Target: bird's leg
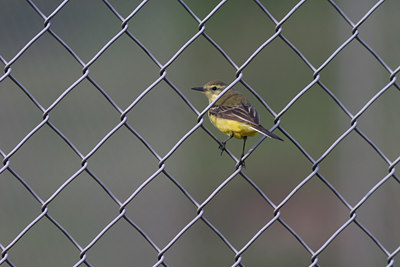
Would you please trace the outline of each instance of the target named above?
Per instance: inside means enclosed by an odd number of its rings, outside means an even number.
[[[228,140],[229,141],[232,137],[233,139],[234,134],[232,133],[227,139],[222,142],[222,143],[219,147],[220,150],[221,148],[221,157],[225,149],[225,146]]]
[[[245,163],[243,159],[242,159],[245,153],[245,146],[247,138],[247,136],[244,136],[243,139],[243,144],[242,153],[240,158],[239,165],[243,165],[241,166],[245,167]]]

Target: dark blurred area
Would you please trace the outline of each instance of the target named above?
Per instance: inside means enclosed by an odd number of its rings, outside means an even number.
[[[347,203],[354,208],[391,170],[382,155],[392,163],[400,156],[400,91],[391,83],[391,73],[400,65],[399,0],[382,3],[358,28],[358,39],[354,38],[319,73],[319,79],[332,95],[316,83],[280,116],[280,125],[315,162],[357,121],[357,128],[367,140],[353,129],[318,165],[318,172],[326,181],[312,174],[315,166],[289,137],[275,130],[286,141],[264,140],[248,158],[244,172],[276,206],[309,176],[313,176],[280,208],[280,218],[316,253],[352,215]],[[88,168],[97,179],[83,171],[48,204],[48,213],[84,248],[119,215],[120,206],[150,177],[159,170],[159,161],[133,133],[123,125],[87,160]],[[112,104],[125,111],[144,90],[160,77],[160,69],[137,43],[126,34],[122,34],[89,67],[89,76],[105,93],[109,99],[86,78],[77,85],[50,110],[48,120],[86,157],[121,121],[121,114]],[[0,150],[7,156],[43,119],[43,111],[33,102],[32,97],[46,110],[83,75],[83,66],[47,31],[27,48],[11,65],[11,75],[17,82],[8,77],[0,82]],[[318,256],[319,266],[386,266],[388,257],[375,240],[391,254],[400,246],[400,184],[392,175],[356,210],[358,224],[352,222]],[[44,203],[66,182],[82,168],[82,158],[46,123],[9,158],[10,166]],[[278,36],[263,49],[243,71],[243,80],[257,92],[277,115],[305,88],[315,80],[315,73],[289,45]],[[197,208],[167,175],[160,173],[126,206],[126,214],[162,250],[198,213]],[[239,252],[274,216],[274,209],[242,175],[236,175],[204,208],[204,216]],[[128,121],[162,159],[197,123],[197,115],[165,81],[161,81],[127,113]],[[218,144],[200,127],[165,161],[165,170],[201,205],[235,170],[235,161],[225,153],[221,156]],[[301,5],[282,25],[282,33],[315,68],[319,69],[335,51],[353,35],[353,29],[329,1],[310,0]],[[121,31],[122,22],[101,0],[72,1],[67,2],[49,21],[50,27],[86,65]],[[266,41],[276,33],[276,25],[254,1],[229,0],[205,24],[205,31],[239,67]],[[178,1],[149,0],[128,22],[129,30],[163,66],[199,31],[198,23]],[[201,112],[208,104],[206,98],[189,89],[215,79],[230,83],[236,79],[236,70],[204,36],[199,36],[166,70],[168,80]],[[8,252],[8,258],[17,266],[72,266],[79,261],[80,251],[48,218],[42,217]],[[87,260],[94,266],[153,266],[158,260],[158,253],[142,235],[124,219],[120,219],[87,251]],[[199,219],[165,252],[165,262],[170,266],[231,266],[235,261],[235,254],[206,223]],[[7,168],[0,175],[0,249],[8,246],[42,211],[42,205]],[[279,221],[275,221],[243,254],[241,261],[244,266],[310,266],[312,255]],[[9,63],[47,24],[27,1],[2,0],[0,4],[0,56]],[[334,2],[356,25],[378,1],[341,1]],[[274,117],[246,87],[239,83],[234,88],[247,96],[260,115],[263,126],[270,129],[274,124]],[[297,1],[265,1],[260,1],[278,22],[296,6]],[[202,21],[220,2],[186,0],[187,5]],[[125,20],[142,1],[108,1]],[[62,1],[32,0],[45,16],[53,14]],[[230,140],[226,146],[239,158],[242,145],[241,140]],[[204,125],[221,141],[226,138],[205,119]],[[255,145],[261,137],[248,139],[247,150]],[[368,106],[368,102],[387,86],[378,99]],[[26,94],[17,83],[24,87],[31,95]]]

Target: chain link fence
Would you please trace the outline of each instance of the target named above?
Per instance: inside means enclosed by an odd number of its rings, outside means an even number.
[[[206,3],[193,1],[40,1],[28,0],[0,2],[1,36],[0,57],[4,71],[0,79],[1,119],[0,149],[3,165],[0,170],[0,266],[398,266],[400,247],[400,181],[396,168],[399,161],[399,68],[398,1],[356,2],[334,1],[210,1]],[[230,140],[222,157],[218,148],[225,137],[208,123],[206,99],[188,89],[214,79],[222,79],[248,96],[259,111],[263,124],[285,139],[282,144],[259,136],[248,141],[252,147],[245,153],[246,169],[239,165],[241,142]]]

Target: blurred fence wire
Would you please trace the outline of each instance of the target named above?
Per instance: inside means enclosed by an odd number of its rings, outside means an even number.
[[[280,224],[299,242],[310,259],[309,266],[320,266],[319,257],[331,244],[339,236],[351,225],[356,226],[375,244],[376,249],[385,255],[387,262],[381,265],[395,267],[395,258],[400,252],[400,243],[397,239],[398,248],[391,250],[374,235],[357,217],[358,209],[384,184],[390,179],[400,184],[400,179],[396,174],[396,166],[400,160],[400,156],[392,161],[358,126],[358,120],[368,109],[375,102],[393,86],[400,90],[397,78],[400,68],[393,69],[359,36],[359,29],[385,1],[379,1],[367,11],[359,21],[352,21],[334,0],[327,1],[330,5],[352,29],[350,37],[344,42],[319,66],[313,65],[299,49],[285,36],[284,25],[307,1],[300,1],[280,20],[276,19],[264,4],[257,0],[248,3],[254,4],[264,13],[266,18],[275,24],[275,33],[270,36],[241,64],[237,64],[206,31],[208,21],[229,1],[220,1],[204,19],[198,17],[184,0],[176,0],[180,5],[198,24],[198,31],[181,46],[171,58],[163,63],[132,33],[129,22],[150,0],[141,2],[127,17],[123,17],[112,4],[111,1],[103,0],[104,8],[120,20],[121,28],[87,63],[52,29],[52,21],[71,1],[65,0],[60,4],[47,16],[33,0],[26,1],[43,21],[43,28],[11,58],[0,57],[1,61],[4,65],[4,73],[0,79],[0,84],[9,80],[18,87],[42,114],[41,121],[9,151],[5,151],[0,147],[3,165],[0,170],[0,174],[9,173],[24,186],[27,194],[31,194],[42,207],[36,218],[31,221],[8,243],[0,239],[0,266],[16,266],[10,252],[31,229],[46,217],[73,245],[79,252],[74,266],[94,266],[88,254],[94,245],[122,219],[134,228],[153,249],[157,255],[152,266],[169,266],[167,256],[176,243],[196,222],[201,221],[226,245],[232,256],[231,266],[245,266],[243,255],[265,231],[275,224]],[[275,118],[273,130],[283,133],[287,143],[292,142],[312,165],[309,174],[279,203],[273,202],[253,180],[239,164],[239,160],[228,150],[228,154],[236,164],[234,171],[202,202],[198,202],[190,193],[166,168],[169,159],[180,146],[196,131],[204,131],[215,141],[216,148],[221,141],[204,124],[208,108],[198,111],[182,91],[188,88],[179,88],[167,77],[168,69],[180,56],[189,47],[200,37],[205,38],[226,60],[237,71],[229,85],[243,84]],[[81,164],[73,175],[66,178],[64,183],[47,199],[42,199],[32,187],[12,166],[14,155],[45,125],[51,128],[81,159]],[[146,147],[158,161],[158,169],[150,176],[126,199],[120,199],[91,171],[90,164],[91,159],[107,140],[121,128],[125,128]],[[56,127],[50,119],[53,109],[72,91],[83,81],[91,83],[120,115],[120,120],[87,154],[83,154],[60,129]],[[166,82],[173,90],[197,116],[197,123],[163,156],[142,136],[128,120],[128,113],[154,88],[162,81]],[[137,45],[159,69],[159,76],[125,109],[121,108],[91,75],[90,71],[93,64],[122,36],[129,37],[131,41]],[[276,39],[280,40],[297,55],[312,72],[312,81],[294,96],[282,110],[273,110],[261,96],[246,81],[244,71],[260,53]],[[82,68],[82,75],[63,91],[61,95],[48,106],[43,106],[13,72],[13,65],[17,63],[24,53],[28,53],[31,46],[47,33],[58,42]],[[118,215],[114,218],[87,244],[82,244],[51,215],[51,203],[82,173],[88,173],[105,191],[104,197],[111,198],[118,206]],[[126,209],[129,204],[134,202],[136,197],[161,173],[168,177],[193,205],[197,213],[164,247],[160,245],[127,214]],[[303,146],[301,140],[297,140],[281,124],[281,117],[315,85],[319,85],[348,118],[350,125],[342,135],[333,142],[319,158],[313,158]],[[351,205],[339,191],[319,172],[320,165],[333,150],[351,133],[356,133],[365,141],[365,145],[371,147],[387,165],[387,174],[378,181],[355,205]],[[345,47],[353,43],[358,43],[375,58],[377,64],[384,68],[387,74],[387,84],[377,93],[357,112],[352,113],[324,83],[321,79],[320,72],[326,68]],[[205,215],[206,207],[222,189],[236,177],[241,177],[254,189],[254,193],[260,195],[273,210],[273,217],[249,239],[244,246],[234,245]],[[349,212],[348,220],[344,223],[318,248],[313,248],[281,216],[281,209],[310,179],[319,179],[337,198]],[[264,136],[245,154],[244,158],[249,158],[257,147],[265,140]],[[399,207],[394,207],[393,212],[399,211]],[[400,193],[399,186],[396,191]]]

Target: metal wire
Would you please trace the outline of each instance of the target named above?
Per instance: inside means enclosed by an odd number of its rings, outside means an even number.
[[[351,225],[356,226],[366,235],[387,258],[387,266],[395,267],[395,256],[400,252],[400,246],[391,251],[380,242],[357,217],[357,211],[381,186],[391,179],[400,183],[400,179],[396,174],[396,166],[400,160],[400,156],[392,161],[383,152],[358,126],[358,119],[368,110],[370,106],[393,86],[400,90],[396,75],[400,72],[400,66],[393,70],[385,62],[360,36],[360,28],[377,9],[383,4],[384,0],[378,2],[357,22],[353,22],[334,1],[328,0],[329,3],[352,29],[348,38],[319,66],[314,66],[290,40],[285,36],[284,25],[307,1],[299,1],[279,22],[259,0],[252,1],[275,26],[275,33],[266,39],[241,65],[236,63],[205,30],[208,22],[228,1],[220,1],[202,21],[183,0],[178,0],[179,5],[198,23],[198,31],[185,42],[165,64],[161,63],[145,45],[130,31],[129,22],[150,0],[143,0],[125,19],[108,0],[103,0],[105,6],[121,23],[121,28],[86,64],[74,51],[51,27],[52,20],[70,1],[65,0],[47,17],[32,0],[27,0],[30,6],[43,19],[43,27],[15,56],[8,60],[0,55],[0,59],[4,66],[4,73],[0,79],[0,83],[6,80],[12,81],[42,113],[42,120],[7,153],[0,149],[3,164],[0,173],[9,172],[17,179],[41,206],[41,210],[33,220],[8,244],[0,243],[1,256],[0,263],[15,267],[9,254],[17,242],[40,221],[46,218],[73,244],[80,254],[74,266],[93,266],[89,261],[87,255],[93,246],[119,221],[123,220],[133,227],[154,250],[157,254],[153,266],[168,266],[167,256],[169,251],[184,234],[189,229],[198,221],[204,222],[232,253],[232,266],[243,266],[243,255],[264,232],[275,224],[279,224],[302,245],[310,258],[310,266],[319,266],[319,257],[341,233]],[[288,141],[293,143],[297,148],[312,165],[309,174],[279,203],[274,203],[245,172],[238,159],[227,149],[227,154],[236,164],[236,169],[200,204],[166,169],[168,160],[181,145],[196,131],[203,131],[221,146],[220,140],[204,126],[204,116],[217,99],[210,103],[203,111],[198,111],[179,89],[167,76],[168,69],[194,41],[203,36],[226,60],[236,72],[236,78],[231,81],[225,92],[239,82],[246,87],[274,117],[274,125],[272,129],[277,129],[283,133]],[[81,166],[47,199],[41,199],[35,191],[11,166],[14,154],[45,125],[49,126],[69,147],[81,160]],[[63,91],[57,99],[46,108],[14,77],[12,67],[31,46],[47,32],[55,40],[82,66],[82,75]],[[120,121],[85,155],[49,120],[52,110],[83,81],[88,81],[102,94],[107,101],[120,115]],[[127,36],[146,54],[157,67],[160,75],[125,109],[121,108],[90,74],[90,68],[109,47],[122,36]],[[150,92],[162,81],[166,82],[171,88],[197,116],[197,123],[164,155],[159,155],[144,136],[140,135],[128,121],[128,113]],[[81,244],[56,220],[49,214],[50,204],[82,173],[86,173],[96,181],[107,194],[110,199],[119,206],[118,215],[114,218],[86,245]],[[121,128],[125,128],[142,143],[158,162],[158,169],[153,173],[126,199],[118,199],[113,193],[90,168],[88,164],[94,154]],[[246,81],[246,77],[243,72],[261,52],[276,39],[282,40],[312,72],[311,81],[281,110],[275,112]],[[131,218],[127,214],[127,207],[159,174],[164,174],[183,194],[198,212],[165,246],[161,247]],[[354,42],[360,43],[388,73],[386,85],[377,93],[354,115],[323,82],[320,74],[345,47]],[[384,160],[389,172],[383,177],[353,206],[341,194],[320,172],[320,165],[327,157],[349,134],[355,132]],[[340,201],[349,213],[349,218],[318,249],[314,249],[281,217],[281,209],[310,179],[319,179]],[[281,124],[283,117],[315,84],[319,85],[328,97],[332,99],[349,119],[351,125],[317,158],[313,158],[307,150]],[[211,200],[236,177],[241,177],[264,199],[265,203],[273,209],[273,218],[269,220],[241,247],[234,246],[206,216],[205,211]],[[243,157],[248,159],[266,137],[262,137]]]

